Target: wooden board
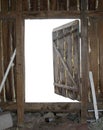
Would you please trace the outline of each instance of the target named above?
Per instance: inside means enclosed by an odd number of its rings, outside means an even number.
[[[21,1],[23,2],[23,11],[48,11],[46,10],[50,11],[49,10],[55,11],[53,10],[60,10],[58,11],[63,10],[61,11],[66,10],[79,10],[80,8],[80,0],[73,0],[75,1],[69,0],[28,0],[30,1],[26,0]]]
[[[96,96],[98,96],[99,90],[99,46],[98,31],[98,23],[97,19],[90,18],[88,21],[88,45],[89,59],[89,70],[92,71],[93,75],[94,84],[95,86]],[[89,101],[92,101],[91,96],[91,90],[89,86],[90,92],[89,90],[88,95]]]
[[[98,22],[98,30],[99,44],[99,52],[100,50],[99,54],[100,66],[99,74],[101,75],[99,75],[100,79],[100,91],[102,98],[103,101],[103,19],[100,18]]]
[[[54,61],[54,80],[55,92],[60,95],[71,98],[76,100],[76,99],[80,100],[80,91],[79,87],[80,83],[80,53],[79,32],[79,21],[77,20],[73,22],[59,27],[54,29],[53,32],[53,43]]]

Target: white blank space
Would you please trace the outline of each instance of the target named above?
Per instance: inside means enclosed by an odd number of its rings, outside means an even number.
[[[54,93],[53,78],[53,63],[52,44],[52,32],[53,28],[55,28],[59,26],[74,20],[62,19],[64,20],[58,20],[54,19],[56,20],[25,20],[25,69],[26,75],[25,86],[26,84],[25,96],[26,102],[68,102],[73,101],[68,98],[63,97],[58,95]]]

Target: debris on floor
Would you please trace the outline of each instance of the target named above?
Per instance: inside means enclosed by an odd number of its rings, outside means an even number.
[[[103,117],[101,117],[101,118],[94,122],[90,123],[89,128],[89,130],[103,130]]]
[[[46,112],[40,112],[42,113],[37,112],[35,113],[25,113],[24,120],[25,120],[24,127],[20,128],[21,127],[17,127],[17,115],[14,113],[12,113],[13,121],[14,126],[11,128],[5,130],[88,130],[88,128],[87,124],[80,124],[80,116],[76,113],[62,113]]]

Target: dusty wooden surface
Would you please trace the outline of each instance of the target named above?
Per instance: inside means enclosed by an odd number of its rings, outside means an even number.
[[[90,66],[92,69],[94,73],[94,78],[96,86],[96,91],[100,91],[101,96],[103,92],[103,77],[102,79],[103,71],[102,73],[103,67],[103,58],[102,53],[103,47],[102,43],[103,39],[103,24],[102,20],[98,20],[99,19],[103,16],[103,1],[101,0],[89,0],[86,5],[85,3],[84,6],[81,2],[83,1],[75,0],[76,1],[71,0],[67,1],[68,0],[29,0],[31,1],[25,0],[0,0],[0,62],[0,81],[1,81],[4,74],[4,71],[10,59],[11,53],[12,52],[11,43],[13,46],[13,50],[16,46],[17,48],[17,56],[14,68],[10,73],[5,85],[6,86],[7,86],[0,95],[1,102],[3,103],[8,100],[13,103],[14,103],[14,98],[18,99],[17,100],[17,104],[13,107],[9,105],[8,107],[13,108],[13,109],[17,107],[18,109],[18,122],[21,123],[23,122],[24,104],[25,99],[24,95],[25,95],[24,75],[24,53],[23,28],[23,23],[24,19],[28,19],[29,18],[33,19],[46,18],[44,19],[53,18],[82,18],[82,22],[81,26],[83,27],[82,33],[83,39],[82,38],[83,43],[83,47],[84,49],[82,54],[83,60],[83,76],[82,85],[83,89],[82,93],[83,97],[82,102],[82,118],[86,120],[86,110],[87,106],[86,104],[88,99],[87,94],[85,90],[89,90],[86,86],[88,79],[87,75],[88,71],[87,67],[88,62],[87,55],[87,37],[85,37],[87,32],[83,31],[87,31],[86,24],[86,18],[92,18],[97,19],[97,20],[98,26],[97,30],[98,32],[98,41],[94,43],[95,47],[94,47],[92,42],[95,40],[94,36],[96,36],[96,30],[93,29],[94,20],[93,23],[91,21],[92,26],[90,26],[90,39],[92,50],[92,54],[91,52],[90,58],[93,59],[93,63],[91,60]],[[46,107],[44,102],[44,105],[36,104],[31,105],[26,108],[30,108],[35,110],[48,109],[47,104]],[[99,71],[98,72],[98,67],[97,60],[92,58],[93,56],[97,57],[97,53],[99,53]],[[50,108],[52,109],[56,108],[58,110],[60,109],[54,105],[52,108],[50,105],[49,110]],[[98,49],[98,42],[99,44],[99,52],[96,48],[96,45]],[[96,79],[96,76],[100,77],[98,78],[100,79]],[[85,10],[85,14],[83,17],[84,12],[84,8]],[[16,92],[14,92],[14,89],[16,89]],[[14,93],[16,93],[16,96],[14,96]],[[101,99],[99,98],[98,102]],[[63,106],[59,108],[63,108]],[[13,30],[10,29],[13,28]],[[87,7],[82,7],[85,6]],[[83,18],[81,15],[82,14]],[[4,59],[2,58],[5,57]],[[14,84],[13,82],[14,79]]]
[[[82,81],[81,88],[82,86],[81,91],[81,120],[82,122],[86,122],[87,116],[87,101],[88,87],[89,83],[88,85],[89,80],[88,73],[89,73],[88,68],[88,47],[87,32],[87,19],[85,13],[87,6],[87,0],[83,1],[81,3],[82,10],[81,15],[81,65],[82,77]]]

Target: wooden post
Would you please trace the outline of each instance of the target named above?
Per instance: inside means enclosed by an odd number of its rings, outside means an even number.
[[[89,79],[89,73],[88,68],[89,70],[88,65],[88,46],[87,31],[87,19],[85,13],[87,6],[87,0],[82,1],[84,0],[82,0],[81,3],[81,52],[82,68],[82,83],[81,98],[81,121],[82,123],[86,123],[87,117],[87,108],[88,98],[87,94],[88,95]]]
[[[25,70],[24,63],[24,21],[22,17],[21,10],[22,12],[22,0],[18,0],[17,3],[17,8],[16,6],[17,11],[16,20],[16,48],[17,52],[16,55],[16,83],[17,87],[16,85],[17,91],[17,107],[18,121],[18,125],[21,126],[23,125],[24,121],[24,108],[25,88],[24,90],[25,86],[25,79],[24,81],[25,77],[24,79],[25,73],[24,75]]]

